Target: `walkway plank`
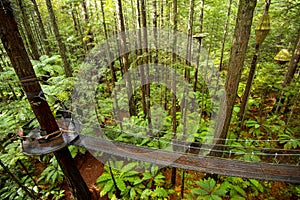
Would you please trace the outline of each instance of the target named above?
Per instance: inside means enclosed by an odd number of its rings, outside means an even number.
[[[158,165],[174,167],[207,173],[218,174],[229,176],[235,176],[247,178],[252,178],[271,181],[281,181],[293,183],[300,183],[300,166],[292,165],[275,164],[262,162],[250,162],[214,157],[201,157],[190,154],[183,154],[179,152],[174,152],[158,149],[152,149],[118,142],[114,142],[103,139],[84,136],[81,136],[73,145],[81,146],[93,151],[102,152],[113,155],[153,163]]]

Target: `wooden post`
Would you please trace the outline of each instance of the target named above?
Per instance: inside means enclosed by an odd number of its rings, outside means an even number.
[[[43,92],[36,76],[18,29],[9,0],[1,0],[0,9],[0,37],[4,47],[5,48],[13,66],[15,71],[19,78],[32,109],[39,123],[42,130],[46,131],[47,135],[59,130],[58,126],[47,102],[45,99]],[[88,188],[74,162],[68,149],[66,147],[54,153],[62,169],[68,183],[75,198],[81,200],[89,200],[91,195]]]

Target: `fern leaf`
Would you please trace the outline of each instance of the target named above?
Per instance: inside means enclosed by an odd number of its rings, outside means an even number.
[[[113,188],[113,181],[111,180],[109,180],[104,186],[100,193],[101,198],[102,197],[112,190]]]

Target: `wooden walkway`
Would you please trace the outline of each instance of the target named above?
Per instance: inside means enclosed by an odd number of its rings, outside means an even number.
[[[80,136],[78,140],[74,142],[74,145],[81,146],[93,151],[102,152],[113,155],[152,163],[163,166],[167,166],[197,171],[205,173],[217,174],[229,176],[235,176],[247,178],[251,178],[272,181],[281,181],[293,183],[300,183],[300,166],[267,163],[261,162],[248,162],[236,160],[204,156],[206,157],[201,157],[191,154],[183,154],[179,152],[172,152],[159,149],[152,149],[123,143],[108,141],[104,139],[84,136]]]

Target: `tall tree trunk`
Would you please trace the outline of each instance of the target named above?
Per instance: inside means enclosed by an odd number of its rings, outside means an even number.
[[[86,4],[86,0],[82,0],[81,2],[82,10],[83,8],[84,19],[87,26],[89,22],[89,17]]]
[[[273,106],[276,106],[275,113],[276,114],[281,108],[284,103],[285,99],[284,98],[284,90],[286,86],[289,86],[293,78],[297,68],[297,65],[300,59],[300,29],[299,32],[299,36],[298,41],[293,54],[290,62],[288,71],[285,76],[282,86],[282,90],[280,94],[280,96],[276,101],[277,103]]]
[[[110,45],[108,41],[108,36],[106,24],[106,20],[104,10],[103,0],[100,0],[100,4],[102,16],[102,21],[103,29],[106,41],[106,45],[108,52],[108,56],[111,62],[112,59],[111,56],[111,49]],[[113,87],[116,81],[117,81],[116,74],[114,67],[114,62],[112,62],[109,67],[111,72],[112,81]]]
[[[143,54],[142,47],[141,23],[142,19],[141,20],[141,15],[140,0],[136,0],[136,7],[137,21],[136,19],[137,27],[137,40],[138,38],[137,46],[138,50],[137,51],[137,56],[141,56]],[[146,98],[146,88],[144,84],[145,84],[145,75],[144,68],[142,67],[140,67],[141,81],[141,85],[142,99],[142,104],[143,112],[146,119],[147,115],[147,111]],[[138,64],[140,64],[139,62]]]
[[[36,0],[31,0],[31,1],[33,4],[35,12],[37,19],[37,20],[41,34],[42,38],[46,53],[48,55],[50,54],[50,50],[49,43],[47,39],[47,35],[43,24],[41,16]]]
[[[141,9],[142,28],[143,37],[142,43],[143,42],[142,48],[143,46],[144,61],[145,67],[145,78],[146,84],[144,85],[145,91],[146,111],[147,120],[148,124],[148,129],[149,129],[148,133],[151,137],[153,136],[152,129],[151,115],[150,104],[150,91],[149,72],[149,65],[148,67],[149,60],[148,41],[147,24],[147,20],[146,5],[145,0],[142,0],[140,1]]]
[[[116,73],[114,67],[114,61],[112,61],[112,56],[111,49],[110,45],[108,41],[108,36],[106,24],[106,20],[104,10],[103,0],[100,0],[100,6],[102,15],[102,19],[103,29],[105,35],[107,52],[109,60],[112,62],[109,66],[111,75],[111,81],[113,88],[115,88],[115,84],[117,81]],[[113,97],[113,99],[115,103],[115,107],[112,111],[116,119],[119,123],[121,131],[123,131],[122,121],[120,118],[118,113],[119,109],[119,105],[118,103],[116,90],[114,90]]]
[[[41,37],[41,33],[40,31],[37,23],[35,23],[35,20],[36,16],[34,16],[34,12],[30,12],[29,15],[30,15],[30,19],[31,19],[33,23],[32,25],[33,29],[32,28],[34,36],[36,39],[35,38],[38,47],[40,47],[40,49],[39,53],[41,54],[45,54],[44,43],[42,41]]]
[[[124,33],[125,31],[125,25],[124,21],[122,5],[121,0],[116,0],[116,12],[118,23],[118,29],[120,36],[120,44],[121,52],[123,52],[124,54],[119,56],[123,57],[122,58],[122,62],[124,71],[124,73],[127,73],[128,71],[129,66],[128,53],[125,53],[126,52],[127,52],[126,42],[126,38]],[[136,111],[132,90],[132,86],[130,74],[128,73],[128,76],[126,76],[125,81],[126,86],[127,90],[127,94],[129,106],[129,111],[131,116],[132,116],[136,115]]]
[[[300,57],[300,38],[299,36],[298,41],[296,47],[293,54],[290,62],[288,71],[285,77],[285,79],[283,83],[283,87],[290,85],[291,82],[293,78],[296,71],[297,65],[299,63]],[[300,36],[300,32],[299,30],[299,34]]]
[[[161,10],[162,18],[161,22],[161,26],[159,27],[163,28],[165,23],[164,18],[169,19],[171,19],[171,4],[168,4],[168,0],[165,0],[166,9],[165,10],[165,16],[163,10]],[[164,106],[165,110],[168,110],[168,102],[171,97],[169,99],[170,90],[166,87],[164,87]],[[169,69],[168,70],[168,66],[170,66],[170,63],[165,62],[167,63],[164,64],[165,68],[165,74],[169,74],[168,73]],[[170,109],[172,117],[172,125],[173,123],[173,115],[172,113],[173,109],[171,107]],[[165,81],[168,81],[169,79],[170,78],[166,75],[165,76]],[[162,3],[160,4],[164,5],[164,0],[162,0]],[[174,134],[173,129],[173,124],[172,127],[172,131]],[[167,36],[169,36],[168,39],[170,39],[170,34]],[[171,94],[172,96],[172,92],[171,90]],[[168,21],[167,19],[166,21]]]
[[[153,27],[154,43],[154,48],[155,48],[154,52],[153,59],[152,58],[153,63],[158,63],[158,59],[157,44],[157,20],[158,16],[157,11],[157,0],[152,0],[153,12]]]
[[[54,32],[58,45],[60,54],[63,62],[63,66],[65,74],[67,77],[71,77],[72,75],[72,69],[70,65],[69,61],[67,57],[65,44],[62,41],[61,36],[59,32],[59,29],[57,24],[55,15],[53,9],[52,5],[51,0],[46,0],[46,3],[52,26],[54,30]]]
[[[77,38],[78,36],[78,40],[81,41],[81,45],[83,45],[79,48],[83,50],[84,50],[84,54],[86,54],[86,50],[85,47],[84,49],[85,45],[82,39],[81,40],[81,36],[78,33],[78,26],[77,22],[75,18],[75,14],[73,10],[72,6],[70,3],[68,10],[68,11],[71,16],[73,26],[75,30],[75,34],[74,34]],[[78,49],[78,48],[79,47],[71,45],[73,46],[70,46],[69,51],[70,54],[75,54]]]
[[[249,96],[255,73],[259,50],[261,44],[257,43],[256,42],[255,49],[255,53],[253,56],[251,64],[247,82],[245,88],[240,107],[240,111],[239,111],[238,115],[240,122],[239,122],[242,127],[243,125],[244,117]],[[267,15],[271,1],[272,0],[266,0],[265,9],[264,14]]]
[[[82,28],[81,24],[77,10],[76,5],[74,4],[70,4],[71,15],[74,28],[76,32],[76,36],[78,36],[81,42],[81,49],[83,50],[84,54],[87,54],[88,48],[87,50],[87,46],[84,40],[84,37]],[[83,59],[85,56],[86,55],[82,55]],[[72,49],[73,51],[73,48]]]
[[[99,18],[99,12],[98,7],[97,0],[94,0],[95,10],[96,14],[96,18],[97,24],[99,21],[100,16]]]
[[[137,16],[135,12],[136,12],[135,5],[133,1],[134,0],[130,0],[131,12],[131,17],[132,15],[131,20],[133,29],[136,30],[137,29],[136,24],[136,16]],[[137,47],[138,45],[135,39],[134,42],[134,48],[136,51],[137,52],[138,47]],[[136,32],[137,31],[134,31],[134,38],[136,38],[137,37]]]
[[[199,62],[200,55],[197,55],[196,60],[196,66],[194,74],[194,79],[193,90],[195,93],[197,86],[198,78]],[[200,24],[199,29],[200,35],[203,31],[203,27],[204,13],[204,0],[201,0],[201,4],[200,17],[199,16]],[[199,45],[198,46],[198,52],[196,53],[200,54],[201,48],[202,39],[201,36],[198,40]]]
[[[192,39],[193,29],[193,25],[194,5],[194,0],[190,0],[189,16],[188,20],[187,35],[188,39],[186,49],[186,61],[185,63],[186,65],[190,65],[191,57]],[[182,100],[182,104],[183,108],[181,109],[183,113],[182,112],[183,122],[183,137],[182,139],[185,143],[187,132],[187,104],[186,99],[187,93],[187,89],[185,86],[184,91],[184,92]],[[185,181],[185,171],[183,168],[182,175],[181,193],[181,197],[182,199],[184,195]],[[189,84],[190,82],[190,66],[186,66],[185,69],[185,82],[186,80]]]
[[[72,5],[70,5],[71,13],[72,20],[74,28],[77,33],[79,32],[79,27],[76,16],[75,15],[74,9]]]
[[[188,65],[190,65],[191,57],[192,39],[193,25],[194,5],[194,0],[190,0],[189,18],[188,21],[187,33],[188,39],[187,37],[186,55],[186,60],[185,64]],[[182,104],[183,108],[182,110],[183,112],[184,128],[183,136],[184,136],[185,138],[187,129],[186,124],[187,111],[186,109],[187,103],[185,99],[186,91],[187,93],[187,88],[184,88],[184,95]],[[189,84],[190,80],[190,66],[186,67],[185,68],[185,79]]]
[[[86,32],[87,36],[88,40],[87,38],[86,44],[87,48],[88,51],[92,49],[94,46],[93,41],[94,43],[94,37],[93,35],[90,27],[91,27],[89,23],[89,16],[86,3],[86,0],[82,0],[81,4],[83,9],[85,23],[87,28]]]
[[[176,118],[176,80],[175,73],[173,78],[172,76],[172,91],[172,125],[173,139],[176,139],[176,131],[177,127]],[[172,63],[173,65],[176,61],[176,53],[175,55],[176,49],[177,39],[175,31],[176,33],[177,29],[177,0],[173,0],[173,25],[174,37],[172,49],[173,53],[172,54]],[[175,71],[177,70],[175,69],[174,69]]]
[[[75,18],[77,21],[78,29],[78,33],[81,39],[82,46],[84,50],[85,54],[87,54],[88,50],[89,50],[86,42],[84,38],[85,38],[84,27],[84,25],[82,25],[81,16],[78,12],[78,11],[75,7],[74,12]],[[84,58],[84,55],[83,56]]]
[[[189,16],[188,20],[187,31],[188,39],[186,49],[186,64],[189,65],[189,61],[191,60],[191,52],[192,42],[193,24],[194,6],[194,0],[190,0]],[[185,69],[185,78],[187,82],[190,82],[190,69],[191,68],[187,67]]]
[[[226,113],[222,109],[218,116],[217,122],[221,121],[225,119],[224,123],[217,123],[215,132],[220,139],[215,144],[225,144],[225,140],[227,136],[236,97],[239,83],[246,53],[251,30],[251,28],[253,17],[253,13],[256,6],[257,0],[240,0],[239,3],[235,29],[233,40],[233,43],[230,54],[229,66],[228,71],[225,88],[226,90],[226,100],[221,101],[221,108],[226,108]],[[222,156],[222,152],[214,151],[210,155],[218,156]],[[219,146],[215,146],[213,150],[224,150]]]
[[[162,28],[164,24],[164,0],[159,0],[160,4],[160,22],[159,27]]]
[[[176,134],[177,130],[176,109],[176,76],[174,72],[174,76],[172,78],[172,113],[172,125],[173,139],[175,139],[177,138]],[[174,36],[172,54],[172,63],[173,65],[176,61],[176,54],[175,56],[177,41],[176,33],[177,29],[177,0],[173,0],[173,26]],[[174,187],[176,183],[176,168],[174,167],[172,168],[171,183]],[[174,151],[176,147],[174,145],[173,148]],[[174,68],[175,72],[176,72],[176,68]]]
[[[34,36],[31,28],[30,23],[28,20],[29,18],[26,13],[25,8],[25,7],[22,0],[17,0],[19,6],[21,11],[22,17],[22,19],[26,33],[29,43],[31,47],[30,49],[32,53],[33,57],[34,60],[38,60],[40,56],[36,42],[34,38]]]
[[[34,70],[24,46],[24,44],[18,31],[17,23],[14,18],[12,9],[8,0],[2,0],[0,8],[0,36],[5,49],[18,76],[26,93],[28,100],[35,115],[41,127],[41,130],[46,130],[47,135],[59,130],[58,126],[47,102],[40,98],[36,98],[41,95],[44,98],[43,92],[37,80]],[[90,193],[86,184],[83,179],[72,158],[68,148],[64,148],[53,153],[54,154],[63,172],[75,198],[77,199],[84,200],[90,199]]]
[[[253,81],[255,73],[257,60],[259,51],[260,44],[256,44],[255,47],[255,53],[253,56],[252,60],[248,77],[244,92],[243,96],[242,97],[241,105],[240,106],[240,110],[238,114],[239,120],[240,120],[239,124],[242,125],[243,125],[244,117],[246,109],[246,107],[248,99]]]
[[[228,28],[231,12],[232,0],[229,0],[228,10],[227,12],[227,16],[224,29],[224,34],[222,42],[221,52],[220,61],[219,67],[219,71],[221,71],[223,67],[222,68],[223,64],[223,60],[225,45],[228,34]]]
[[[21,26],[19,30],[20,34],[22,38],[26,49],[30,57],[32,58],[35,56],[33,56],[31,51],[30,46],[26,37],[26,34],[24,32],[24,28]]]

